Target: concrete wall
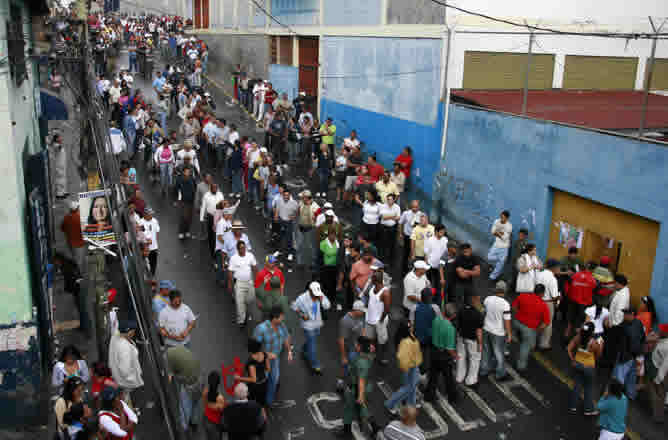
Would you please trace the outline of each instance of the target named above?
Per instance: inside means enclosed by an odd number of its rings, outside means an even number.
[[[271,0],[271,14],[279,21],[285,25],[315,25],[320,24],[320,0]],[[270,26],[280,26],[278,23],[271,21]]]
[[[430,0],[414,0],[410,1],[400,0],[388,0],[387,24],[444,24],[446,14],[445,7],[434,3]]]
[[[522,226],[529,229],[541,255],[545,256],[548,243],[552,201],[551,187],[659,222],[661,226],[652,278],[652,294],[663,317],[668,316],[668,273],[665,269],[668,256],[668,229],[664,227],[668,219],[665,207],[668,202],[668,176],[665,172],[668,161],[668,150],[665,146],[597,132],[460,106],[452,104],[449,115],[448,138],[445,157],[434,180],[432,219],[441,219],[458,238],[471,241],[478,252],[485,252],[490,243],[489,228],[502,209],[510,209],[515,232]]]
[[[414,184],[426,197],[431,193],[431,178],[438,164],[433,160],[440,150],[442,118],[442,107],[439,102],[441,40],[435,39],[369,38],[345,37],[322,37],[322,83],[320,115],[324,118],[332,117],[336,123],[338,136],[347,136],[352,129],[356,129],[368,152],[377,152],[380,162],[389,167],[404,146],[411,145],[415,151]]]
[[[324,25],[329,26],[354,26],[352,25],[367,26],[380,25],[382,22],[382,0],[324,0]]]
[[[8,63],[0,63],[0,150],[3,154],[3,159],[0,163],[0,262],[0,296],[2,300],[0,311],[0,409],[0,426],[18,426],[36,424],[39,385],[41,378],[40,353],[37,343],[36,318],[33,314],[33,301],[27,228],[27,198],[24,179],[24,164],[28,156],[37,152],[40,147],[38,124],[39,110],[35,103],[39,101],[37,70],[28,59],[28,77],[19,88],[11,77]],[[7,54],[6,20],[9,14],[9,0],[0,0],[0,53]],[[20,335],[20,339],[30,340],[31,344],[27,350],[17,350],[14,344],[8,344],[8,340],[14,341],[13,335]],[[30,17],[27,9],[23,7],[24,35],[31,35]],[[33,42],[26,40],[25,51],[33,47]]]
[[[268,37],[261,35],[205,35],[206,40],[209,47],[209,61],[208,65],[209,73],[215,80],[224,85],[227,92],[232,94],[233,86],[231,76],[236,64],[241,63],[245,70],[251,77],[268,78],[268,68],[270,61]]]

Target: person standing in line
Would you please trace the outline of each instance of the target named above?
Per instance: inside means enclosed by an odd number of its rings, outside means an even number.
[[[593,323],[588,322],[581,327],[569,344],[567,350],[573,369],[574,385],[569,394],[569,411],[572,415],[576,413],[581,391],[584,396],[584,416],[596,416],[600,412],[594,408],[593,395],[594,380],[596,372],[596,362],[602,352],[602,348],[597,338],[594,337],[595,327]]]
[[[399,220],[399,224],[401,229],[400,245],[402,245],[404,249],[403,264],[402,276],[409,272],[413,268],[410,261],[411,245],[411,238],[415,223],[417,222],[420,214],[419,207],[419,201],[414,200],[409,203],[409,209],[403,211]]]
[[[481,312],[482,307],[479,295],[472,295],[459,313],[458,320],[459,327],[458,329],[457,348],[458,358],[456,364],[456,377],[455,379],[457,383],[464,383],[468,386],[475,389],[478,384],[478,376],[483,347],[483,336],[484,318]]]
[[[441,297],[444,296],[446,284],[445,269],[446,263],[443,258],[447,259],[448,239],[446,236],[446,227],[442,224],[435,225],[435,234],[424,242],[424,247],[425,261],[430,267],[426,275],[430,281],[432,286],[437,289]]]
[[[301,201],[299,204],[297,232],[297,264],[302,265],[306,268],[313,270],[314,244],[316,238],[314,234],[315,218],[315,214],[320,208],[317,203],[313,200],[312,194],[310,190],[304,190],[301,194]]]
[[[290,191],[286,188],[283,192],[282,196],[277,199],[274,205],[274,220],[280,222],[281,226],[281,241],[288,256],[288,260],[292,261],[294,250],[293,238],[294,232],[294,227],[299,211],[299,204],[292,197]]]
[[[255,301],[255,290],[253,282],[257,266],[257,262],[254,255],[248,250],[244,241],[239,240],[236,245],[237,253],[230,257],[228,270],[229,270],[228,288],[231,292],[234,287],[237,316],[237,323],[241,328],[245,327],[247,321],[252,320],[248,313],[250,307]]]
[[[161,280],[158,284],[158,291],[152,299],[152,309],[154,316],[155,321],[157,324],[159,315],[162,310],[169,305],[169,293],[176,288],[173,282],[169,280]]]
[[[211,174],[206,173],[201,181],[197,185],[197,190],[194,207],[202,207],[202,201],[204,197],[210,189],[210,186],[213,180]],[[197,236],[193,235],[193,238],[198,238],[201,240],[206,240],[207,236],[205,231],[206,227],[206,223],[200,219],[200,230]]]
[[[365,334],[371,341],[375,341],[377,345],[377,356],[378,360],[381,365],[387,365],[390,361],[386,358],[387,344],[389,337],[389,324],[392,298],[390,288],[384,285],[384,274],[382,270],[377,270],[371,276],[371,287],[368,292],[368,309],[366,315]]]
[[[665,420],[665,412],[664,405],[666,397],[666,388],[668,384],[665,379],[668,373],[668,323],[658,324],[659,340],[646,363],[649,387],[649,391],[653,413],[653,418],[655,423],[662,424]]]
[[[462,243],[459,248],[459,254],[454,262],[455,274],[455,301],[460,304],[463,304],[466,298],[474,295],[474,278],[480,277],[481,269],[481,263],[479,257],[473,255],[472,246],[468,243]]]
[[[420,369],[422,374],[425,374],[429,364],[429,357],[431,353],[432,328],[434,319],[441,311],[439,306],[432,303],[433,297],[432,289],[428,287],[422,290],[421,295],[421,302],[417,304],[413,326],[415,335],[420,342],[423,355],[424,361]]]
[[[136,321],[120,321],[117,334],[112,335],[109,345],[108,358],[112,376],[114,380],[122,390],[124,395],[123,399],[131,405],[131,392],[143,386],[142,369],[139,360],[139,353],[134,339],[136,335],[137,325]]]
[[[520,258],[517,263],[518,275],[516,285],[516,293],[528,293],[533,292],[536,282],[536,275],[543,267],[541,262],[538,256],[535,244],[529,242],[526,246]]]
[[[134,436],[134,431],[139,419],[137,415],[120,397],[120,390],[113,387],[107,387],[101,392],[102,408],[98,415],[98,420],[103,432],[107,433],[107,438],[126,440],[132,440]]]
[[[432,350],[431,361],[429,371],[429,381],[424,396],[424,400],[428,402],[435,402],[440,376],[444,376],[447,400],[452,404],[456,404],[458,400],[458,393],[453,372],[458,356],[456,349],[456,331],[452,321],[456,318],[457,312],[456,306],[452,303],[445,304],[445,316],[438,314],[434,320],[432,327]]]
[[[626,418],[628,410],[628,398],[624,393],[624,389],[623,385],[613,378],[596,406],[600,413],[599,422],[601,429],[600,435],[598,440],[621,440],[625,438],[626,424]]]
[[[188,305],[182,303],[182,293],[178,290],[173,290],[169,292],[170,304],[161,311],[158,318],[160,332],[165,339],[166,346],[175,346],[182,345],[190,349],[191,333],[196,324],[196,317]]]
[[[207,240],[210,254],[213,258],[215,250],[215,226],[213,222],[218,203],[224,200],[224,196],[216,183],[212,181],[209,187],[209,191],[203,196],[200,209],[200,222],[205,222],[205,226],[207,231]]]
[[[304,331],[305,341],[302,350],[304,358],[309,362],[312,372],[317,375],[322,375],[322,371],[317,352],[317,338],[323,325],[322,314],[322,310],[328,310],[331,306],[327,297],[323,294],[320,283],[314,281],[309,284],[307,291],[300,295],[293,303],[291,307],[299,316],[302,319],[301,326]]]
[[[284,348],[286,350],[288,362],[293,362],[293,351],[289,331],[284,323],[285,315],[280,305],[272,307],[269,315],[269,319],[259,324],[253,331],[253,338],[259,341],[262,345],[262,350],[266,353],[270,353],[275,355],[270,361],[270,372],[268,380],[266,402],[267,406],[271,406],[274,401],[280,377],[280,364],[281,354]]]
[[[496,219],[492,225],[491,232],[495,239],[493,246],[489,250],[487,258],[490,264],[494,264],[494,268],[489,277],[491,280],[495,281],[501,276],[508,254],[510,246],[510,242],[512,235],[512,225],[509,221],[510,214],[509,211],[505,210],[501,212],[499,219]]]
[[[509,291],[514,292],[515,290],[515,286],[518,273],[517,265],[517,261],[520,257],[528,241],[529,234],[527,228],[521,228],[518,232],[517,239],[513,240],[509,253],[509,257],[507,261],[505,273],[506,282],[509,282]]]
[[[560,270],[560,263],[555,259],[548,259],[543,269],[536,273],[536,284],[541,284],[545,286],[545,291],[543,300],[548,307],[550,314],[550,322],[543,330],[540,335],[538,342],[538,349],[542,351],[547,351],[551,350],[551,344],[553,324],[555,314],[560,298],[560,293],[558,289],[558,282],[555,274]]]
[[[59,200],[64,199],[70,195],[67,191],[67,170],[68,162],[66,149],[64,148],[62,136],[58,134],[53,136],[50,149],[54,166],[54,177],[53,181],[56,197]]]
[[[574,328],[578,328],[584,322],[585,316],[585,309],[593,303],[593,293],[598,285],[591,272],[596,265],[590,262],[572,277],[568,291],[568,301],[569,301],[567,318],[568,324],[564,334],[564,339],[569,340],[572,335]]]
[[[616,341],[610,343],[618,343],[621,348],[611,375],[624,385],[626,395],[630,400],[635,400],[637,393],[637,364],[642,361],[646,342],[646,338],[644,328],[641,322],[635,318],[636,312],[632,306],[624,309],[624,321],[619,326],[623,331],[623,337]]]
[[[201,406],[202,401],[200,397],[201,390],[200,375],[200,361],[193,355],[192,351],[184,346],[178,345],[167,349],[166,356],[170,382],[174,382],[176,386],[179,399],[180,420],[184,432],[188,432],[188,427],[194,433],[199,425],[203,414],[203,410]]]
[[[158,243],[160,228],[158,220],[153,217],[154,211],[151,207],[146,207],[144,210],[144,218],[141,220],[140,225],[144,229],[144,233],[147,238],[149,252],[148,257],[150,268],[151,276],[154,277],[157,269],[157,265],[159,249]]]
[[[519,334],[520,342],[520,347],[516,367],[519,372],[524,372],[527,368],[529,355],[535,346],[538,332],[543,330],[546,326],[550,324],[550,311],[542,298],[545,293],[545,286],[541,284],[535,286],[533,293],[521,293],[513,302],[511,306],[515,313],[515,318],[512,323],[514,330]]]
[[[225,409],[225,416],[223,419],[224,432],[228,432],[228,440],[240,440],[261,438],[262,435],[266,428],[267,420],[266,412],[262,408],[259,403],[249,399],[249,392],[246,383],[238,383],[234,389],[234,399]]]
[[[343,390],[345,378],[347,377],[349,369],[349,363],[356,359],[357,353],[354,349],[354,345],[358,337],[364,332],[365,323],[366,307],[362,301],[358,300],[353,303],[352,309],[348,312],[339,320],[337,341],[342,369],[340,379],[337,379],[337,390]]]
[[[413,265],[414,269],[404,277],[403,283],[404,291],[404,295],[402,304],[406,315],[411,321],[414,321],[414,316],[417,304],[421,301],[421,292],[427,287],[432,287],[426,275],[430,265],[421,260],[417,260]]]
[[[398,204],[396,204],[396,194],[390,193],[384,197],[385,202],[381,205],[380,212],[380,243],[381,258],[388,263],[388,266],[392,267],[394,263],[394,259],[397,233],[397,223],[401,216],[401,210]]]
[[[325,120],[325,123],[321,125],[319,131],[322,138],[322,144],[326,145],[328,150],[330,161],[333,161],[335,149],[335,138],[337,129],[333,122],[333,118],[329,117]]]
[[[190,231],[192,222],[193,208],[197,189],[196,184],[192,176],[192,168],[184,168],[182,178],[178,179],[176,187],[178,196],[177,197],[181,205],[181,219],[179,227],[178,239],[190,238]]]
[[[61,231],[65,234],[70,251],[73,259],[76,263],[81,274],[85,274],[87,269],[85,260],[87,251],[86,243],[83,239],[80,216],[79,204],[78,200],[70,201],[70,211],[64,218],[61,224]]]
[[[429,219],[427,215],[423,213],[418,215],[419,222],[413,229],[411,236],[411,245],[410,260],[413,261],[416,259],[424,260],[425,256],[424,245],[427,240],[435,235],[435,227],[429,223]]]
[[[618,274],[614,277],[615,281],[615,287],[616,289],[611,300],[609,309],[610,315],[610,325],[615,326],[620,325],[624,320],[624,310],[630,307],[630,291],[628,287],[628,282],[625,276],[621,274]]]

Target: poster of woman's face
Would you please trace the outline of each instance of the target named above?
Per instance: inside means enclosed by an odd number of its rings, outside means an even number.
[[[82,233],[84,237],[104,245],[115,243],[115,238],[111,218],[111,214],[104,191],[93,191],[79,194],[81,223],[82,227]]]

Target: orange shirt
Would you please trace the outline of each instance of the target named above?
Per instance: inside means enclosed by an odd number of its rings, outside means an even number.
[[[65,216],[61,225],[61,229],[65,234],[69,245],[73,248],[79,248],[84,247],[85,243],[82,236],[81,228],[80,215],[78,209],[77,211],[71,212]]]

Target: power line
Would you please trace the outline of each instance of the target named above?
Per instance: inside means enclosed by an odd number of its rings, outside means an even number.
[[[668,36],[668,33],[618,33],[578,32],[565,31],[523,23],[519,23],[513,21],[492,16],[482,13],[455,6],[439,0],[429,0],[432,2],[444,7],[453,9],[466,14],[475,16],[492,21],[506,24],[517,27],[525,28],[530,30],[547,32],[558,35],[565,35],[586,36],[612,38],[631,39],[653,39],[659,36]]]
[[[285,24],[284,24],[269,12],[255,0],[249,0],[268,17],[273,21],[280,25],[281,26],[287,29],[292,33],[294,34],[298,34],[296,31],[289,26]]]

